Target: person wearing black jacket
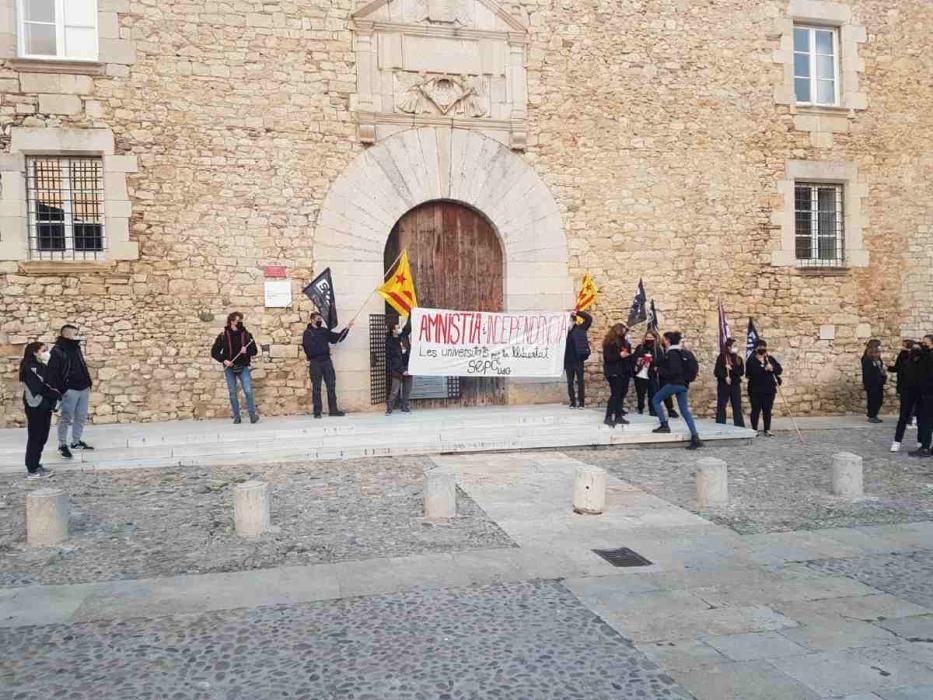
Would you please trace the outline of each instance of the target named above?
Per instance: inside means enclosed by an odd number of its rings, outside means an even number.
[[[654,396],[652,402],[656,415],[662,424],[653,433],[671,433],[668,418],[661,409],[661,402],[670,397],[676,397],[681,415],[691,434],[691,439],[687,449],[695,450],[703,446],[700,440],[694,420],[689,408],[688,399],[689,384],[696,378],[697,362],[695,356],[681,345],[682,335],[678,332],[666,332],[663,336],[662,345],[664,350],[658,358],[659,375],[662,386]]]
[[[226,327],[216,338],[211,350],[211,355],[213,359],[223,364],[234,424],[242,423],[237,390],[237,380],[239,379],[246,401],[250,422],[254,424],[260,420],[255,405],[251,381],[251,359],[259,352],[254,338],[243,325],[243,315],[239,312],[233,312],[228,315]]]
[[[321,384],[323,379],[327,391],[329,416],[340,417],[346,414],[338,408],[336,393],[336,376],[330,353],[330,345],[341,342],[346,338],[352,323],[339,333],[325,327],[321,313],[313,312],[310,317],[310,322],[303,334],[302,345],[309,363],[309,369],[312,385],[312,402],[314,418],[322,418],[322,409]]]
[[[53,471],[45,468],[40,462],[42,453],[50,432],[51,418],[61,397],[61,393],[47,382],[48,371],[46,365],[50,358],[47,345],[41,342],[30,342],[26,346],[19,370],[19,379],[23,386],[23,400],[27,423],[27,444],[25,458],[25,465],[27,469],[27,479],[31,480],[47,478],[53,476]]]
[[[899,452],[907,427],[914,416],[918,415],[921,397],[921,391],[924,369],[924,359],[921,345],[917,344],[912,346],[906,358],[899,357],[896,364],[898,377],[897,384],[900,403],[899,418],[896,428],[895,437],[890,450],[892,452]]]
[[[568,333],[566,341],[564,364],[567,380],[570,408],[585,408],[585,392],[584,363],[591,353],[587,333],[592,324],[592,315],[582,311],[572,311],[571,316],[571,327]],[[577,393],[574,392],[574,383],[576,379]],[[577,323],[577,318],[582,319],[582,323]]]
[[[51,350],[47,373],[47,382],[62,394],[59,419],[57,429],[60,454],[67,459],[72,458],[72,449],[93,450],[93,448],[82,439],[84,427],[87,419],[92,382],[77,336],[78,329],[75,325],[67,324],[61,328],[59,337]],[[72,429],[71,441],[68,440],[68,428]]]
[[[623,405],[628,389],[632,375],[633,360],[630,343],[626,340],[625,335],[628,330],[625,324],[617,323],[610,328],[603,342],[603,362],[604,372],[610,387],[610,397],[607,404],[604,423],[612,428],[619,424],[626,425],[630,422],[623,417]]]
[[[902,340],[902,349],[898,354],[894,364],[887,368],[889,373],[893,373],[896,377],[896,392],[899,398],[901,397],[904,380],[903,373],[912,349],[916,346],[919,350],[919,344],[911,339],[906,338]],[[908,424],[912,424],[915,413],[909,417]]]
[[[783,372],[781,364],[772,356],[768,352],[767,342],[761,338],[756,342],[754,353],[748,358],[746,365],[747,389],[751,405],[751,426],[753,430],[758,431],[759,419],[763,415],[764,436],[772,437],[771,428],[773,406]]]
[[[398,399],[401,398],[401,411],[405,413],[410,412],[409,401],[413,378],[408,374],[409,354],[408,334],[400,328],[400,324],[396,321],[390,327],[386,340],[386,366],[390,381],[390,389],[387,402],[386,415],[390,415]]]
[[[656,358],[660,352],[660,341],[656,332],[648,330],[641,344],[635,349],[634,356],[633,370],[637,399],[637,412],[642,415],[647,404],[650,416],[655,416],[652,399],[659,387],[657,372]],[[669,397],[664,401],[670,418],[677,418],[678,414],[673,410],[673,399]]]
[[[918,449],[907,453],[912,456],[927,458],[933,457],[931,450],[933,446],[933,335],[925,335],[921,342],[921,353],[919,377],[918,441],[920,445]]]
[[[884,397],[884,389],[887,379],[886,367],[881,358],[880,341],[871,339],[867,344],[861,360],[861,365],[863,386],[866,392],[868,423],[881,423],[882,421],[878,416]]]
[[[726,424],[726,406],[731,403],[734,425],[738,427],[745,427],[742,408],[741,393],[742,378],[745,370],[743,361],[734,338],[727,338],[723,350],[718,357],[714,369],[714,375],[717,380],[717,401],[716,422],[720,424]]]

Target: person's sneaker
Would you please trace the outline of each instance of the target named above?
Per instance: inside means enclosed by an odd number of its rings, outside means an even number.
[[[623,417],[621,417],[615,422],[619,425],[629,425],[630,421]]]
[[[329,416],[334,417],[342,417],[346,415],[347,414],[343,411],[338,410],[338,411],[331,412],[330,411]]]
[[[320,419],[322,418],[322,414],[320,413],[314,413],[313,416],[314,419]]]
[[[36,471],[27,473],[26,480],[32,481],[35,480],[39,480],[44,479],[49,477],[44,474],[41,469]]]
[[[238,416],[233,419],[233,424],[240,424],[243,422],[242,421],[241,417]]]
[[[582,403],[581,403],[577,405],[576,408],[581,409],[585,409],[585,405]]]
[[[603,422],[605,426],[606,425],[611,428],[615,428],[615,423],[610,417],[606,417]]]
[[[258,423],[260,419],[259,415],[255,415],[250,417],[250,423],[253,424]]]
[[[667,425],[662,425],[651,431],[656,434],[667,434],[671,433],[671,428]]]
[[[574,402],[572,403],[570,403],[568,407],[571,409],[575,409],[577,408],[577,404]]]
[[[669,417],[672,419],[676,419],[680,417],[678,413],[674,410],[670,410],[672,411],[669,411]]]
[[[931,455],[930,450],[926,448],[920,447],[918,449],[908,452],[908,455],[914,457],[926,457]]]
[[[385,415],[390,415],[393,413],[393,409],[389,408],[387,408],[385,412]]]
[[[63,444],[59,446],[58,450],[62,457],[66,459],[72,459],[73,455],[71,451],[68,446]]]
[[[895,453],[900,451],[901,443],[896,441],[891,444],[890,452]]]
[[[767,437],[774,437],[774,435],[771,431],[767,430],[766,429],[763,433],[764,436]]]
[[[73,442],[71,445],[71,449],[74,450],[78,449],[92,451],[94,450],[94,448],[82,440],[82,441]]]
[[[884,423],[882,419],[876,417],[868,418],[868,422],[873,424],[877,424]]]
[[[46,467],[40,465],[38,472],[42,474],[42,478],[49,478],[54,476],[54,471],[50,469],[44,468]]]
[[[410,413],[411,411],[412,410],[408,407],[405,407],[400,410],[404,413]]]
[[[703,443],[701,441],[697,436],[693,436],[690,442],[687,446],[686,449],[690,450],[694,450],[699,449],[703,447]]]

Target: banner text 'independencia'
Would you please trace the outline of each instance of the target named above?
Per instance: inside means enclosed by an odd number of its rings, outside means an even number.
[[[419,342],[449,345],[473,345],[477,344],[498,345],[518,344],[537,345],[552,344],[561,340],[566,331],[566,323],[554,315],[517,315],[470,312],[441,311],[434,313],[425,313],[421,316],[418,332]]]

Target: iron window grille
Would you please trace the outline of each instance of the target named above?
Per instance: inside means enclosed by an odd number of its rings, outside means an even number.
[[[102,258],[105,249],[104,198],[102,159],[93,157],[56,157],[38,156],[27,158],[27,215],[30,258],[42,260],[96,260]]]
[[[842,267],[845,263],[844,213],[843,186],[838,184],[816,183],[795,183],[795,244],[797,264],[802,267]]]
[[[832,106],[839,104],[839,51],[838,30],[830,27],[812,27],[795,25],[793,35],[794,79],[795,100],[798,104]]]

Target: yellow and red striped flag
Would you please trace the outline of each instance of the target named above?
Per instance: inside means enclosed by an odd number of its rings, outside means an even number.
[[[598,290],[590,274],[586,272],[583,277],[580,290],[578,294],[575,311],[585,311],[595,302],[598,296]],[[577,318],[577,324],[582,323],[582,319]]]
[[[413,308],[418,306],[414,282],[411,272],[406,250],[401,255],[397,266],[385,283],[376,290],[400,315],[408,316]]]

